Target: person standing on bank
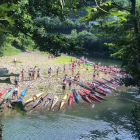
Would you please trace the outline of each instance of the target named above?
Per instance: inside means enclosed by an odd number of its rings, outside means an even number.
[[[14,58],[14,64],[16,67],[16,58]]]
[[[18,90],[19,89],[15,88],[12,95],[12,100],[14,96],[14,100],[16,98],[18,101]]]
[[[24,69],[22,69],[21,74],[21,81],[25,80],[24,79]]]
[[[15,77],[14,81],[15,83],[15,87],[18,87],[18,83],[19,79],[18,77]]]

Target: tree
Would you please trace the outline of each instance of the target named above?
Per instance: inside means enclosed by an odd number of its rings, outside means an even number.
[[[123,65],[121,66],[125,66],[127,67],[126,72],[131,74],[133,78],[134,79],[129,81],[133,81],[136,85],[140,86],[140,39],[139,41],[140,35],[139,31],[140,29],[140,25],[139,27],[140,22],[139,17],[138,19],[140,12],[140,4],[139,2],[135,0],[126,1],[117,1],[115,2],[114,0],[101,2],[94,0],[96,4],[95,6],[91,7],[87,7],[88,14],[86,18],[86,20],[97,20],[98,18],[98,24],[93,26],[105,32],[104,33],[99,35],[105,37],[110,40],[110,43],[105,44],[108,45],[112,48],[114,48],[118,51],[112,55],[123,60]],[[108,21],[108,19],[110,15],[114,15],[114,20]],[[135,69],[135,72],[132,71]],[[133,83],[128,83],[131,84]]]

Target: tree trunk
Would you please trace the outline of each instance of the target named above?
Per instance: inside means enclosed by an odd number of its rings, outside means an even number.
[[[135,16],[136,2],[136,0],[130,0],[132,4],[131,9],[131,14],[135,17],[133,19],[133,23],[135,35],[137,42],[136,46],[137,44],[138,54],[138,58],[139,70],[140,73],[140,43],[139,39],[140,35],[139,33],[138,22]]]
[[[0,117],[0,140],[3,140],[2,135],[2,127],[1,116]]]

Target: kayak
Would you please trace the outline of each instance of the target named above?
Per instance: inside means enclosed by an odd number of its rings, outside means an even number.
[[[98,98],[98,99],[108,101],[106,99],[100,96],[93,92],[93,93],[89,95],[93,95]]]
[[[67,97],[67,93],[62,99],[61,103],[60,104],[60,109],[61,109],[65,102],[68,96]]]
[[[37,99],[37,98],[43,94],[44,93],[40,93],[36,95],[32,95],[34,96],[32,97],[25,102],[25,104],[26,104]]]
[[[0,97],[5,93],[7,89],[4,89],[4,90],[0,92]]]
[[[44,100],[47,96],[49,94],[47,94],[41,97],[40,98],[33,106],[31,109],[35,108],[37,106],[44,101]]]
[[[55,106],[58,101],[59,97],[58,99],[58,96],[55,95],[52,102],[51,106],[50,110],[51,109]]]
[[[73,97],[73,92],[71,92],[68,103],[69,107],[70,106],[72,105]]]
[[[6,100],[12,92],[13,89],[11,87],[6,95],[5,94],[4,100]]]
[[[91,104],[92,104],[92,103],[88,97],[81,91],[79,91],[80,94],[83,99],[84,100]]]
[[[75,88],[72,89],[74,97],[76,103],[79,103],[79,97],[75,89]]]
[[[106,96],[106,93],[101,90],[100,90],[97,86],[94,90],[99,93],[105,96]],[[87,84],[87,85],[93,89],[93,88],[92,84],[84,82]]]
[[[52,99],[53,95],[53,92],[47,99],[45,102],[44,106],[42,107],[45,108],[47,106]]]
[[[91,92],[83,88],[82,89],[86,94],[90,95],[91,93]],[[101,102],[100,100],[93,95],[92,96],[96,101]]]
[[[20,95],[20,96],[17,101],[21,101],[24,97],[26,93],[27,89],[28,88],[24,89],[24,90]]]

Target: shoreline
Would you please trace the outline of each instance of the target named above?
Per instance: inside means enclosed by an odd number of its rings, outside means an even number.
[[[69,61],[72,59],[70,58],[74,59],[74,57],[63,55],[61,57],[50,59],[48,59],[48,54],[42,54],[39,52],[26,52],[24,53],[12,56],[7,56],[1,57],[1,63],[0,67],[5,67],[9,70],[8,73],[9,74],[11,73],[20,74],[19,79],[20,80],[18,86],[19,91],[18,96],[19,96],[22,91],[26,88],[27,88],[27,92],[24,98],[23,99],[23,104],[30,98],[39,93],[43,92],[43,96],[44,95],[48,93],[50,94],[47,97],[52,93],[59,96],[59,100],[57,104],[61,101],[64,95],[62,92],[62,86],[61,84],[65,74],[69,75],[68,76],[68,77],[73,75],[72,74],[71,69],[69,69]],[[79,70],[80,74],[80,81],[89,81],[91,82],[93,78],[92,76],[93,70],[94,72],[93,67],[89,66],[89,70],[87,72],[86,67],[86,65],[83,69],[83,65],[82,63],[80,67],[77,66],[75,69],[74,76]],[[36,80],[37,71],[35,75],[35,80],[28,80],[28,71],[30,68],[34,68],[35,65],[38,68],[36,69],[40,68],[40,77]],[[11,76],[10,79],[12,83],[13,84],[10,84],[0,83],[1,87],[1,91],[6,88],[15,88],[14,81],[14,77]],[[21,71],[24,67],[24,70],[25,78],[23,82],[21,80]],[[47,72],[49,67],[52,67],[53,72],[52,73],[50,77],[49,77]],[[27,110],[36,102],[32,102],[25,106],[25,110]],[[78,85],[76,86],[73,82],[71,88],[75,87],[77,91],[81,89],[82,88]],[[66,94],[68,94],[68,99],[71,91],[72,90],[68,90],[68,83],[66,86]],[[12,61],[16,57],[18,63],[17,63],[15,67]],[[59,66],[59,70],[58,79],[56,76],[56,70]],[[99,78],[101,78],[104,76],[104,72],[100,72]],[[64,74],[63,72],[63,65],[66,64],[66,70]],[[6,108],[7,103],[3,104],[2,103],[2,107]],[[39,105],[38,107],[33,110],[37,110],[40,109]],[[3,98],[6,94],[6,93],[2,96]],[[0,102],[2,102],[2,99],[0,99]],[[10,97],[8,98],[11,98],[11,94]],[[95,103],[94,100],[93,103]]]

